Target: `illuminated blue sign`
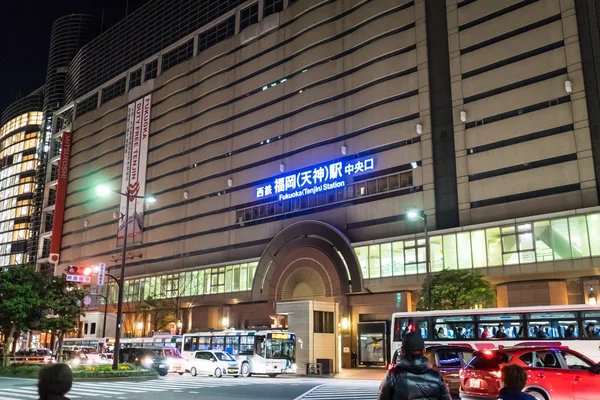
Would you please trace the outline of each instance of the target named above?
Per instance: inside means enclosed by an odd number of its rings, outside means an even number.
[[[345,178],[365,172],[374,169],[375,165],[374,158],[358,160],[338,161],[327,164],[314,166],[276,178],[273,183],[258,187],[256,190],[256,198],[260,198],[277,195],[279,201],[339,188],[345,186]]]

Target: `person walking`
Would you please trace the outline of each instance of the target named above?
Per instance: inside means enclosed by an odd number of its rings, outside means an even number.
[[[428,359],[424,355],[425,346],[422,337],[416,332],[413,331],[406,334],[402,340],[401,355],[396,365],[391,367],[387,372],[380,386],[378,400],[452,400],[447,387],[439,373],[430,368]]]
[[[500,391],[498,399],[501,400],[536,400],[535,397],[527,393],[522,392],[527,380],[527,372],[521,367],[514,364],[509,364],[502,367],[501,372],[501,379],[502,387]]]
[[[40,369],[38,380],[38,393],[40,397],[40,400],[70,400],[65,395],[71,390],[73,379],[72,369],[67,364],[54,364]]]

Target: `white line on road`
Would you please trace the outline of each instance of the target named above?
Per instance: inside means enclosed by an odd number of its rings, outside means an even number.
[[[298,400],[302,399],[306,396],[310,394],[312,392],[316,390],[322,386],[324,386],[324,384],[321,384],[309,390],[303,394],[295,398],[294,400]]]

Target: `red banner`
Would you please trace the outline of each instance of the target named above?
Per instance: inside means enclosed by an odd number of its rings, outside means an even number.
[[[53,224],[50,251],[50,262],[57,264],[59,260],[62,237],[66,199],[69,169],[72,141],[72,132],[63,132],[61,147],[61,153],[58,168],[58,174]]]

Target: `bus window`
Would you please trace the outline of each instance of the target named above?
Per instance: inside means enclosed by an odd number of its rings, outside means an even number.
[[[221,336],[214,336],[212,339],[212,350],[224,350],[224,340],[225,338]]]
[[[201,337],[199,338],[198,349],[196,350],[210,350],[211,348],[211,337]]]
[[[191,346],[189,350],[190,351],[194,351],[198,350],[198,337],[192,337],[190,338],[186,338],[186,346],[188,340],[191,339]]]
[[[519,320],[523,320],[523,316],[519,314],[493,314],[489,315],[482,315],[478,317],[479,323],[476,336],[481,339],[500,339],[523,338],[525,333],[523,328],[524,324]]]
[[[239,352],[239,337],[237,336],[230,336],[225,338],[226,342],[225,349],[226,352],[235,356],[237,356]]]
[[[444,340],[473,338],[474,326],[473,317],[469,316],[454,316],[450,317],[435,317],[434,335],[433,339],[442,339]]]
[[[600,333],[600,312],[585,312],[584,314],[583,327],[584,331],[582,337],[587,338],[598,338]]]
[[[558,338],[577,338],[579,335],[575,313],[571,312],[548,312],[546,313],[535,313],[529,314],[529,320],[528,337],[540,339],[549,338],[557,339]]]
[[[240,349],[239,354],[242,355],[253,355],[254,353],[254,336],[244,336],[240,337]]]
[[[396,341],[401,341],[405,334],[412,328],[410,325],[410,319],[408,318],[395,318],[394,323],[394,336],[393,340]]]

